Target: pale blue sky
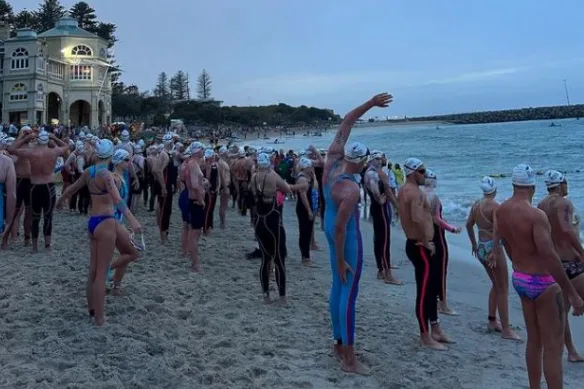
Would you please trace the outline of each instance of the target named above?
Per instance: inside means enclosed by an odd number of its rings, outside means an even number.
[[[95,0],[87,2],[95,8],[100,19],[117,24],[119,41],[114,52],[125,72],[121,79],[126,83],[135,83],[142,89],[152,89],[160,71],[172,74],[181,69],[189,73],[193,82],[202,68],[206,68],[213,80],[213,96],[227,104],[254,105],[284,102],[293,105],[303,104],[332,108],[342,115],[375,92],[386,91],[394,94],[395,102],[391,110],[371,113],[409,116],[560,104],[566,103],[562,79],[567,79],[572,103],[584,102],[584,30],[581,23],[584,12],[584,2],[580,0],[551,1],[547,0],[297,0],[292,2],[276,0]],[[12,0],[16,10],[36,8],[40,0]],[[69,8],[75,1],[62,1]]]

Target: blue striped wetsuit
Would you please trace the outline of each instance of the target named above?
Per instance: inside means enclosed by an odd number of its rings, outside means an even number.
[[[329,180],[324,186],[323,194],[325,205],[324,222],[325,232],[329,246],[332,275],[332,284],[329,302],[334,340],[343,345],[353,345],[355,328],[355,306],[363,263],[363,252],[362,239],[359,224],[359,211],[357,205],[346,226],[344,253],[345,260],[354,271],[354,275],[348,271],[346,276],[347,282],[343,283],[337,269],[337,261],[334,237],[335,224],[339,206],[331,199],[331,189],[338,182],[344,180],[350,180],[357,183],[353,175],[341,174],[331,181],[329,172]]]

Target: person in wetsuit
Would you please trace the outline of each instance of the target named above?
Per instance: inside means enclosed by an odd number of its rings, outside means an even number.
[[[395,206],[396,202],[395,197],[391,191],[387,191],[384,183],[380,177],[380,170],[382,166],[383,153],[379,151],[373,151],[371,155],[371,160],[365,175],[364,189],[367,191],[371,200],[370,209],[373,225],[373,238],[374,252],[377,264],[378,272],[377,279],[383,279],[386,284],[403,285],[403,283],[395,278],[392,273],[390,260],[391,250],[391,214],[390,200]]]
[[[437,175],[432,171],[427,168],[425,180],[425,189],[428,200],[430,204],[433,219],[434,233],[433,239],[435,250],[434,259],[440,270],[440,283],[437,292],[439,302],[438,309],[439,313],[454,316],[458,314],[448,306],[446,295],[446,281],[449,257],[448,245],[444,231],[457,234],[461,233],[461,227],[451,225],[444,219],[442,214],[443,208],[440,199],[434,191],[437,185]]]
[[[313,232],[315,218],[315,206],[318,207],[318,201],[315,202],[313,198],[314,182],[313,173],[309,170],[313,167],[311,160],[305,157],[301,157],[298,163],[299,172],[296,177],[296,185],[298,188],[296,206],[296,214],[298,219],[299,235],[299,246],[302,258],[301,259],[302,265],[309,267],[313,266],[310,253],[311,245],[311,240]]]
[[[204,176],[208,181],[208,186],[205,192],[205,220],[203,230],[205,234],[209,234],[214,227],[214,212],[217,200],[218,192],[221,185],[221,180],[215,152],[211,149],[206,149],[204,154],[205,162]]]
[[[355,308],[363,262],[363,251],[362,240],[359,224],[359,213],[358,206],[360,198],[359,175],[368,161],[369,151],[365,145],[355,142],[345,148],[352,127],[357,120],[373,107],[387,107],[392,101],[393,96],[383,93],[375,96],[346,115],[333,141],[329,147],[323,173],[323,192],[325,204],[325,232],[329,246],[332,281],[329,304],[336,355],[341,359],[341,367],[344,371],[364,375],[369,375],[371,370],[357,359],[354,349],[355,317]]]
[[[106,139],[101,139],[96,146],[96,154],[98,162],[85,170],[81,177],[62,194],[57,203],[58,209],[73,194],[86,185],[89,189],[92,199],[91,215],[88,222],[88,229],[90,240],[90,260],[86,294],[88,311],[97,326],[102,326],[105,322],[105,290],[107,273],[110,266],[115,272],[113,279],[113,294],[121,294],[121,282],[128,265],[138,257],[138,252],[132,244],[130,235],[120,222],[116,222],[115,209],[121,212],[134,232],[140,233],[142,228],[131,212],[127,204],[120,195],[121,182],[117,182],[113,173],[108,170],[114,151],[113,143]],[[120,252],[120,257],[112,263],[115,248]]]
[[[286,292],[286,277],[285,260],[286,252],[285,245],[284,228],[281,222],[281,215],[277,203],[277,191],[289,194],[294,186],[289,186],[272,168],[270,157],[267,153],[260,153],[257,158],[257,172],[252,175],[250,185],[256,211],[255,234],[262,253],[262,261],[260,269],[260,280],[265,302],[270,303],[269,285],[270,271],[272,261],[275,266],[276,283],[280,297],[278,303],[282,305],[287,305]]]

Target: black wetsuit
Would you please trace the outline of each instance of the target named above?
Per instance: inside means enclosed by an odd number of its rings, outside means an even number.
[[[302,201],[300,194],[298,196],[296,203],[296,212],[298,220],[299,230],[299,246],[301,253],[303,259],[310,259],[310,247],[314,223],[314,216],[311,220],[309,217],[309,210],[307,210]],[[313,208],[312,189],[313,191],[313,180],[301,173],[300,173],[297,178],[304,177],[308,180],[309,186],[306,193],[311,213]]]
[[[214,212],[216,204],[217,197],[217,193],[219,181],[219,176],[218,167],[216,163],[214,163],[211,165],[209,177],[207,177],[206,168],[203,176],[208,179],[209,183],[209,187],[205,194],[205,218],[203,230],[213,229],[214,225]]]
[[[168,232],[169,229],[170,219],[172,212],[172,206],[174,190],[178,173],[178,167],[175,166],[172,156],[168,153],[169,162],[163,171],[164,182],[167,194],[165,197],[161,196],[159,192],[158,200],[160,212],[160,217],[159,226],[161,231]]]
[[[371,191],[367,187],[367,191],[371,200],[370,205],[370,214],[372,218],[374,238],[373,238],[374,250],[378,271],[386,271],[390,269],[390,255],[391,221],[391,208],[388,200],[383,204],[378,203]],[[380,195],[386,194],[385,187],[382,181],[378,180],[378,188]]]
[[[264,295],[269,296],[270,263],[274,261],[276,281],[280,296],[285,296],[286,292],[285,258],[286,254],[284,228],[281,221],[281,215],[278,209],[276,195],[274,194],[271,202],[265,204],[264,191],[267,172],[260,189],[258,186],[257,179],[250,183],[255,186],[256,192],[255,203],[257,211],[257,217],[255,227],[255,232],[262,254],[262,262],[260,270],[260,279]]]

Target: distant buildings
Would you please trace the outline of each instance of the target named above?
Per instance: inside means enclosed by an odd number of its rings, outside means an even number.
[[[0,122],[20,124],[48,124],[58,122],[63,124],[96,127],[111,123],[111,84],[109,68],[107,42],[99,37],[78,27],[77,21],[70,17],[63,17],[54,28],[39,34],[30,29],[18,29],[16,37],[10,39],[10,28],[6,25],[0,25],[0,90],[2,94],[0,100]]]

